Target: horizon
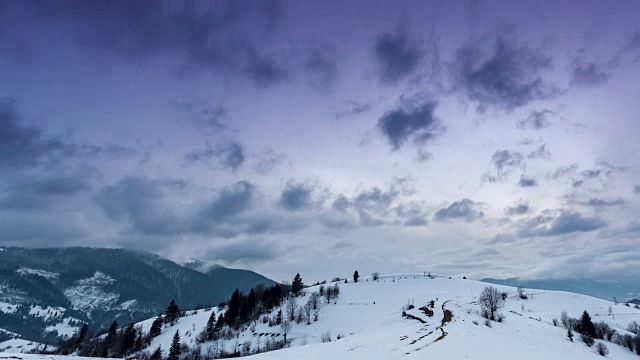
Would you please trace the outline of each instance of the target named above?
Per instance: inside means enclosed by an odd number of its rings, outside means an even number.
[[[0,245],[32,248],[77,246],[119,248],[148,251],[173,260],[193,257],[286,280],[298,272],[308,279],[354,272],[430,272],[470,278],[581,278],[637,281],[640,264],[640,140],[638,128],[640,80],[640,2],[552,1],[517,3],[503,1],[366,2],[206,1],[94,2],[68,0],[45,2],[7,1],[0,6],[0,115]]]

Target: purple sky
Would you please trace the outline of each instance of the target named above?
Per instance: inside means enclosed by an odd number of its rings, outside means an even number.
[[[473,277],[551,277],[636,278],[640,264],[640,133],[638,128],[640,81],[640,1],[569,1],[525,2],[502,1],[215,1],[4,1],[0,10],[0,244],[19,246],[107,246],[149,250],[176,260],[195,257],[229,266],[251,268],[279,281],[299,271],[308,282],[351,273],[425,271]]]

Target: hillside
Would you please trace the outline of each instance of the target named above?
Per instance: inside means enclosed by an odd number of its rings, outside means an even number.
[[[566,339],[566,329],[552,325],[552,318],[559,318],[563,310],[573,317],[579,317],[585,309],[589,312],[594,322],[604,321],[622,333],[630,321],[640,321],[640,310],[591,297],[567,292],[528,290],[529,300],[518,300],[516,288],[497,285],[500,290],[507,292],[508,298],[502,311],[505,316],[503,323],[491,322],[492,327],[485,326],[485,319],[479,315],[478,296],[487,284],[470,280],[451,279],[438,277],[433,279],[419,275],[388,275],[375,282],[365,278],[356,283],[339,283],[341,294],[337,300],[321,306],[318,319],[310,325],[294,323],[288,337],[292,340],[290,348],[251,356],[256,359],[394,359],[399,358],[472,359],[597,359],[600,355],[580,341],[577,333],[573,343]],[[280,328],[258,321],[254,331],[246,329],[233,339],[196,345],[195,338],[204,327],[213,309],[200,311],[180,319],[176,325],[164,328],[160,336],[154,338],[148,349],[154,349],[160,346],[167,352],[175,331],[179,330],[182,341],[190,346],[201,346],[204,353],[209,348],[221,347],[231,351],[237,347],[249,346],[252,352],[264,347],[268,339],[282,339]],[[637,355],[622,347],[606,341],[612,359],[638,359]],[[432,318],[417,309],[431,301],[435,301]],[[402,308],[410,302],[417,307],[406,312],[416,318],[401,317]],[[317,291],[318,287],[305,288],[307,296],[298,298],[298,304],[303,305],[311,292]],[[331,343],[321,343],[321,338],[329,332]],[[147,332],[152,323],[148,320],[140,324]],[[446,310],[453,314],[449,322],[445,315]],[[610,305],[613,311],[611,316],[607,314]],[[275,316],[276,309],[269,316]]]
[[[228,299],[236,287],[245,291],[261,283],[270,285],[274,282],[258,274],[244,270],[218,268],[224,273],[206,274],[185,267],[153,254],[120,249],[78,248],[33,249],[5,247],[0,252],[0,328],[19,334],[25,339],[53,342],[60,335],[72,336],[83,322],[89,323],[92,328],[98,330],[107,326],[115,319],[122,324],[138,321],[156,315],[164,310],[173,298],[184,310],[217,304]]]
[[[614,298],[621,302],[624,302],[636,297],[640,296],[640,283],[631,281],[623,282],[605,282],[586,279],[552,279],[526,280],[517,278],[501,279],[485,278],[480,281],[489,283],[509,286],[514,287],[521,287],[535,289],[564,291],[582,294],[608,300],[614,300]]]

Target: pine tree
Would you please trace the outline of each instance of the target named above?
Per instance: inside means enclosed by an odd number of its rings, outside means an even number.
[[[247,305],[250,318],[251,317],[253,317],[255,312],[256,306],[256,297],[254,289],[252,288],[248,296],[247,301]]]
[[[153,321],[149,334],[152,338],[157,336],[161,334],[163,322],[162,316],[160,313],[157,318]]]
[[[280,325],[282,323],[283,313],[282,315],[282,310],[280,309],[277,314],[276,319],[276,325]]]
[[[177,321],[180,311],[178,306],[177,305],[173,299],[167,308],[165,316],[165,321],[166,323],[170,323],[172,326]]]
[[[573,342],[573,334],[570,327],[567,329],[567,333],[566,335],[569,340],[569,341]]]
[[[357,270],[356,270],[353,275],[354,282],[357,283],[360,276],[359,275]]]
[[[593,338],[596,338],[596,334],[595,327],[588,312],[585,310],[582,315],[581,317],[580,324],[580,332],[584,334],[588,335]]]
[[[224,325],[224,317],[221,315],[219,316],[214,328],[214,332],[218,332],[223,329]]]
[[[294,278],[291,286],[291,290],[294,296],[300,296],[304,285],[301,277],[299,273],[297,273]]]
[[[232,326],[235,324],[240,311],[240,305],[241,307],[240,300],[241,302],[240,296],[239,289],[236,289],[233,293],[231,299],[229,303],[229,307],[226,314],[227,322],[228,326]]]
[[[123,356],[129,353],[133,348],[134,347],[137,335],[133,323],[131,323],[125,330],[122,342],[120,353]]]
[[[160,346],[158,346],[150,356],[150,359],[153,360],[162,360],[162,350]]]
[[[85,322],[82,326],[77,339],[76,344],[81,344],[84,340],[88,331],[88,326]]]
[[[173,338],[168,357],[168,360],[179,360],[181,354],[181,350],[180,339],[179,330],[176,330],[176,332]]]
[[[216,316],[214,311],[212,311],[207,323],[205,330],[206,338],[208,340],[212,340],[214,336],[214,334],[216,330],[215,328],[217,323],[216,320]]]

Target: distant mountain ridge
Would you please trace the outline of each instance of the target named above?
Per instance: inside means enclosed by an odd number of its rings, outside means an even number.
[[[640,298],[640,284],[635,283],[615,282],[606,282],[587,279],[551,279],[527,280],[516,278],[501,279],[485,278],[480,281],[494,284],[535,289],[551,290],[573,292],[611,301],[615,298],[621,302],[628,301],[634,298]]]
[[[121,324],[138,321],[155,315],[165,310],[169,302],[174,298],[180,307],[186,309],[218,304],[228,299],[236,288],[246,292],[259,284],[274,285],[274,281],[252,271],[215,267],[203,273],[150,253],[121,249],[87,248],[80,247],[40,249],[11,247],[0,247],[0,328],[17,333],[31,340],[50,340],[62,332],[72,333],[83,322],[88,322],[93,329],[103,328],[115,319]]]

